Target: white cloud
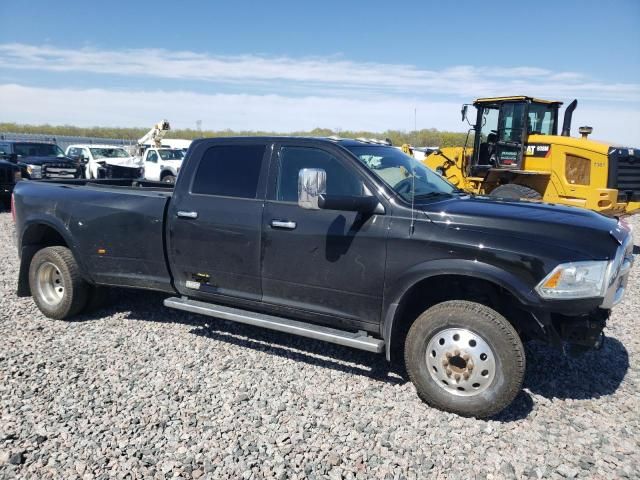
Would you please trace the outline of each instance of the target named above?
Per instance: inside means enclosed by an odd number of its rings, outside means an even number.
[[[101,89],[39,88],[17,85],[0,85],[0,122],[68,124],[83,126],[147,126],[167,117],[175,128],[194,128],[196,120],[201,120],[204,129],[248,129],[286,132],[321,127],[381,131],[388,129],[413,130],[413,111],[417,108],[418,128],[432,128],[460,131],[467,127],[459,121],[460,102],[439,102],[413,99],[396,96],[381,96],[376,99],[309,96],[294,98],[281,95],[217,94],[201,94],[183,91],[118,91]],[[574,133],[578,126],[587,124],[594,127],[594,137],[640,147],[640,111],[596,106],[587,104],[575,110]]]
[[[347,90],[360,96],[383,93],[388,95],[409,94],[424,98],[435,95],[453,96],[467,100],[480,96],[526,94],[550,98],[632,102],[640,102],[640,83],[608,83],[587,77],[579,72],[556,72],[532,66],[516,66],[512,68],[480,66],[455,66],[439,70],[422,69],[412,65],[349,61],[338,57],[310,58],[274,57],[253,55],[223,56],[184,51],[172,51],[157,49],[100,50],[91,48],[73,49],[22,44],[0,44],[0,68],[60,72],[78,72],[135,77],[147,77],[169,80],[191,80],[243,86],[248,93],[265,93],[265,89],[279,93],[287,93],[292,88],[305,95],[324,95]]]

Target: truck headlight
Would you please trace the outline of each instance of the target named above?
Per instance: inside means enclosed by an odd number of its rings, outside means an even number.
[[[605,290],[605,283],[609,262],[607,261],[580,261],[561,264],[554,268],[537,286],[536,290],[540,296],[546,299],[574,299],[581,298],[600,297],[604,296]]]
[[[34,179],[42,178],[42,167],[39,165],[34,165],[30,164],[28,165],[27,166],[27,171],[30,177]]]

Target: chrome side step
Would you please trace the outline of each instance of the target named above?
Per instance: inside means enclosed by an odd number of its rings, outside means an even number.
[[[384,341],[370,336],[365,331],[349,332],[336,329],[265,314],[183,298],[172,297],[164,300],[164,305],[167,307],[237,322],[324,341],[380,354],[384,348]]]

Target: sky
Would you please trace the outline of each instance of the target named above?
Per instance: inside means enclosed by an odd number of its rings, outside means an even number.
[[[316,128],[371,130],[431,128],[464,132],[468,127],[460,121],[460,106],[478,97],[500,95],[527,95],[568,102],[579,99],[572,126],[591,125],[594,138],[640,148],[640,0],[515,2],[511,1],[420,1],[412,2],[350,1],[298,2],[273,0],[269,2],[121,1],[97,2],[0,0],[0,122],[67,124],[83,126],[150,126],[166,117],[174,128],[196,128],[199,120],[203,130],[254,129],[284,132]]]

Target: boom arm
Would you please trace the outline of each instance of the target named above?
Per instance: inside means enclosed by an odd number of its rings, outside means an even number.
[[[161,142],[166,134],[170,129],[170,125],[167,120],[163,120],[157,124],[142,137],[138,141],[139,148],[145,145],[153,144],[154,147],[159,148],[162,146]]]

